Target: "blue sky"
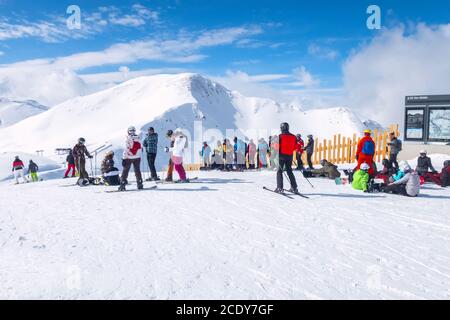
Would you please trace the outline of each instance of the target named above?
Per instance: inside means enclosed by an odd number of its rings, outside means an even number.
[[[359,0],[337,1],[288,1],[248,0],[206,1],[200,0],[142,1],[48,1],[0,0],[0,66],[7,67],[19,62],[26,63],[36,59],[44,59],[46,64],[72,69],[79,75],[114,72],[120,68],[132,72],[143,70],[155,70],[171,72],[182,71],[198,72],[219,79],[246,77],[246,81],[267,84],[272,89],[318,89],[325,90],[342,89],[344,85],[343,66],[350,56],[379,37],[381,32],[403,26],[403,35],[416,32],[416,27],[421,23],[431,26],[449,23],[450,2],[445,0],[413,1],[373,1]],[[366,10],[370,4],[377,4],[382,9],[382,30],[369,30],[366,26],[367,15]],[[71,4],[77,4],[81,10],[81,30],[68,30],[65,25],[66,9]],[[88,51],[96,56],[79,56]]]

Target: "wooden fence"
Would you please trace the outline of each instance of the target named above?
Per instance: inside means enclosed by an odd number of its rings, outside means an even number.
[[[313,164],[320,164],[321,159],[326,159],[335,164],[352,163],[356,162],[356,152],[358,143],[362,137],[355,134],[351,137],[345,137],[340,134],[334,135],[332,140],[323,139],[321,143],[317,137],[315,140],[315,147],[313,157]],[[388,130],[381,131],[375,130],[373,131],[372,136],[376,146],[375,157],[376,162],[380,162],[388,156],[388,136],[390,132],[395,132],[396,136],[399,137],[399,130],[398,125],[391,125]],[[306,154],[304,153],[302,158],[304,163],[306,164]]]
[[[340,134],[334,135],[332,139],[325,139],[321,140],[317,138],[315,140],[315,147],[313,157],[313,164],[315,165],[320,164],[321,159],[326,159],[335,164],[353,163],[356,162],[356,155],[357,145],[362,137],[361,133],[358,137],[356,133],[351,137],[347,137]],[[388,141],[388,136],[390,132],[395,132],[396,136],[399,136],[399,125],[391,125],[388,130],[381,131],[373,130],[372,137],[376,145],[375,160],[380,163],[384,158],[388,157],[389,149],[387,145]],[[184,164],[185,171],[198,171],[202,165],[200,164]],[[304,164],[307,164],[306,159],[306,153],[303,153],[302,159]]]

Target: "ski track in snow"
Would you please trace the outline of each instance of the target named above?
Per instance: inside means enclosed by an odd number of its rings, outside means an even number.
[[[13,186],[10,181],[0,183],[0,298],[7,299],[219,299],[450,299],[450,221],[448,213],[450,190],[427,185],[418,199],[382,194],[366,194],[352,190],[350,186],[337,186],[331,180],[313,179],[314,189],[296,172],[301,191],[310,197],[289,199],[263,190],[261,186],[275,186],[275,172],[220,173],[216,172],[189,173],[200,178],[190,184],[161,184],[157,190],[126,193],[105,193],[110,187],[67,187],[73,180],[57,180]]]

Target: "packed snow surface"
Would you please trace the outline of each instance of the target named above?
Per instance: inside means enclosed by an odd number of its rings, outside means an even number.
[[[63,299],[341,299],[450,299],[450,227],[449,209],[450,190],[427,184],[417,199],[392,195],[363,193],[325,179],[311,179],[314,189],[296,172],[301,191],[311,198],[289,198],[262,190],[263,186],[275,187],[275,172],[263,171],[241,173],[189,172],[200,179],[189,184],[158,185],[158,190],[121,193],[104,193],[114,187],[92,186],[83,188],[71,186],[75,180],[53,180],[14,186],[11,181],[0,182],[0,298]],[[128,189],[135,189],[134,182]]]

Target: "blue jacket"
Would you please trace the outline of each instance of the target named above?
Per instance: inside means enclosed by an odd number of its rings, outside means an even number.
[[[402,170],[398,170],[397,175],[396,173],[393,177],[394,181],[397,181],[401,179],[405,176],[405,174]]]

